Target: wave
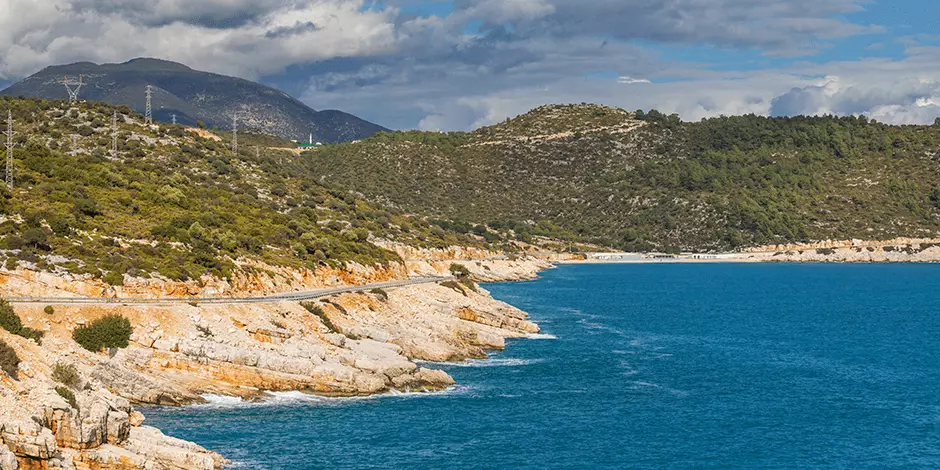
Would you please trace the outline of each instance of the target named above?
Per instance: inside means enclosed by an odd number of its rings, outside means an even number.
[[[526,359],[504,358],[494,358],[490,359],[472,359],[460,362],[443,362],[421,361],[414,361],[421,365],[426,365],[436,367],[465,367],[469,368],[486,367],[500,367],[523,366],[540,363],[546,361],[543,359]]]
[[[688,392],[667,387],[658,384],[642,381],[636,381],[632,382],[635,386],[634,389],[639,389],[643,387],[648,388],[652,388],[662,390],[674,396],[679,397],[686,397],[690,394]]]
[[[312,395],[297,391],[288,392],[264,392],[263,396],[255,400],[245,400],[239,397],[215,395],[201,395],[207,403],[193,405],[194,408],[223,409],[264,407],[306,404],[326,404],[370,399],[373,397],[328,397]]]
[[[230,464],[227,465],[223,468],[230,469],[239,469],[262,470],[266,470],[269,468],[262,465],[258,462],[253,460],[241,460],[233,459]]]
[[[465,385],[454,385],[442,391],[407,391],[391,390],[380,394],[364,396],[334,397],[308,394],[300,391],[294,391],[278,392],[266,391],[263,396],[257,400],[245,400],[239,397],[209,394],[200,396],[207,402],[191,406],[195,408],[222,409],[303,405],[332,405],[356,402],[393,398],[442,397],[469,393],[473,389]]]
[[[549,334],[529,334],[525,336],[526,339],[539,340],[556,340],[557,336]]]
[[[194,405],[194,407],[211,407],[216,408],[233,407],[249,403],[240,397],[209,394],[200,395],[207,402],[200,404]]]

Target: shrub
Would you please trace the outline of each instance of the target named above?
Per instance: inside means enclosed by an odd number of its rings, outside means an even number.
[[[117,314],[111,314],[98,319],[88,325],[77,328],[73,333],[73,339],[80,345],[87,350],[94,352],[100,351],[104,348],[124,348],[128,346],[130,336],[133,330],[129,320],[125,317]]]
[[[11,347],[1,340],[0,341],[0,370],[2,370],[13,379],[17,379],[18,375],[18,368],[20,361],[16,353]]]
[[[75,409],[78,409],[77,399],[73,391],[67,387],[57,386],[55,390],[59,396],[66,400],[71,407]]]
[[[72,388],[80,388],[82,380],[77,368],[72,364],[60,363],[56,363],[53,368],[52,379],[57,382]]]
[[[14,310],[11,304],[4,299],[0,299],[0,327],[16,335],[23,328],[21,320]]]
[[[459,283],[454,281],[445,281],[438,284],[444,287],[449,288],[458,292],[466,296],[466,293]]]
[[[54,315],[55,311],[53,307],[51,306],[46,306],[43,311],[45,312],[43,313],[50,315]]]
[[[74,211],[78,214],[93,217],[101,214],[101,211],[96,201],[89,198],[79,198],[74,201],[73,205]]]
[[[206,326],[200,325],[196,325],[196,328],[200,333],[203,337],[212,338],[214,335],[210,328]]]
[[[302,306],[309,312],[317,316],[330,332],[335,333],[339,332],[338,328],[332,323],[330,319],[326,314],[322,307],[311,302],[301,302],[301,306]]]
[[[0,327],[13,334],[21,336],[28,339],[32,339],[40,344],[44,335],[42,331],[23,326],[21,320],[14,310],[11,304],[4,299],[0,299]]]
[[[467,267],[461,264],[454,263],[450,265],[450,270],[451,274],[457,277],[465,277],[470,276],[471,273]]]
[[[369,291],[370,293],[375,295],[380,298],[384,301],[387,301],[389,297],[387,292],[384,290],[380,288],[374,288]]]
[[[115,270],[110,272],[101,279],[106,283],[112,286],[122,286],[124,281],[124,276],[122,273]]]
[[[474,292],[478,292],[477,286],[475,284],[469,277],[463,276],[458,279],[458,280],[461,284],[465,286]]]

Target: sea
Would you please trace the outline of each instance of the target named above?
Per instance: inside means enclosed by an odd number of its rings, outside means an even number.
[[[260,469],[816,469],[940,469],[940,265],[889,264],[626,264],[622,265],[566,265],[544,272],[538,281],[485,285],[495,297],[528,311],[544,333],[512,342],[488,359],[455,364],[423,364],[447,370],[459,384],[448,391],[432,394],[398,393],[369,398],[323,399],[296,393],[275,394],[261,404],[211,396],[209,404],[181,408],[146,408],[147,424],[217,451],[233,461],[233,468]]]

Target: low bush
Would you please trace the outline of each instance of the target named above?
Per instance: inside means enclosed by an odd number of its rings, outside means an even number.
[[[44,313],[45,313],[49,315],[54,315],[55,311],[53,307],[51,306],[46,306],[44,309]]]
[[[73,339],[80,345],[87,350],[94,352],[98,352],[105,348],[124,348],[128,346],[130,336],[133,331],[130,321],[125,317],[117,314],[113,314],[97,319],[88,325],[77,328],[73,333]]]
[[[471,274],[468,268],[461,264],[456,263],[452,263],[449,269],[452,275],[459,277],[467,277]]]
[[[66,387],[60,386],[56,386],[55,390],[59,396],[66,400],[71,407],[77,410],[79,408],[76,397],[73,391]]]
[[[18,368],[20,361],[15,351],[11,347],[1,340],[0,341],[0,370],[2,370],[9,376],[14,379],[18,379]]]
[[[474,292],[478,292],[477,286],[476,285],[472,280],[471,278],[466,276],[461,276],[463,277],[458,278],[458,280],[461,284],[465,286]]]
[[[106,283],[112,286],[122,286],[124,281],[124,275],[117,271],[112,271],[105,275],[102,280]]]
[[[313,314],[318,317],[331,333],[340,333],[339,329],[335,326],[322,308],[322,307],[312,302],[301,302],[301,306],[302,306],[309,312]]]
[[[28,339],[32,339],[40,344],[44,335],[42,331],[23,326],[20,318],[15,312],[11,304],[4,299],[0,299],[0,327],[13,334],[21,336]]]
[[[81,385],[82,381],[81,377],[76,367],[72,364],[60,363],[56,363],[53,368],[52,379],[57,382],[72,388],[78,389]]]
[[[455,281],[444,281],[438,284],[444,287],[449,288],[458,292],[466,296],[466,292],[461,286],[461,284]]]
[[[196,328],[200,333],[203,337],[210,338],[214,336],[214,334],[209,327],[201,325],[196,325]]]
[[[389,297],[387,292],[384,290],[380,288],[375,288],[368,291],[372,294],[375,295],[380,298],[384,301],[387,301]]]

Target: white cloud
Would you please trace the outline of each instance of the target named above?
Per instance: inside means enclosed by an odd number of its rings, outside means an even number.
[[[251,78],[275,75],[282,82],[296,81],[310,84],[302,98],[316,108],[339,108],[390,126],[443,130],[465,129],[491,124],[549,102],[597,102],[629,108],[656,108],[692,120],[723,114],[865,113],[885,122],[930,122],[939,114],[940,88],[933,79],[940,76],[940,48],[923,45],[925,38],[910,37],[906,58],[784,66],[774,70],[711,71],[708,64],[669,61],[631,41],[638,38],[670,44],[713,45],[780,55],[812,52],[830,39],[879,31],[879,27],[852,23],[844,16],[862,7],[864,0],[591,0],[454,0],[455,12],[445,17],[401,14],[400,6],[413,5],[416,0],[387,0],[389,7],[377,8],[372,0],[0,0],[0,80],[16,80],[49,65],[79,61],[119,62],[144,55],[182,62],[195,68]],[[293,76],[278,75],[291,67]]]
[[[279,72],[291,65],[338,57],[371,56],[391,51],[396,41],[395,24],[396,10],[365,10],[363,1],[323,0],[303,3],[271,2],[284,5],[259,14],[249,23],[230,28],[222,28],[178,21],[153,25],[138,23],[138,16],[149,11],[77,7],[67,0],[6,0],[0,10],[0,51],[4,51],[0,65],[0,78],[20,78],[48,65],[85,60],[99,62],[118,62],[141,56],[149,56],[178,61],[203,69],[251,78]],[[269,34],[312,22],[317,28],[299,29],[289,35]],[[215,3],[230,3],[233,8],[251,4],[246,2],[215,0]],[[184,3],[164,0],[180,9]]]
[[[617,82],[621,84],[648,84],[652,82],[647,79],[639,79],[627,76],[618,77]]]

